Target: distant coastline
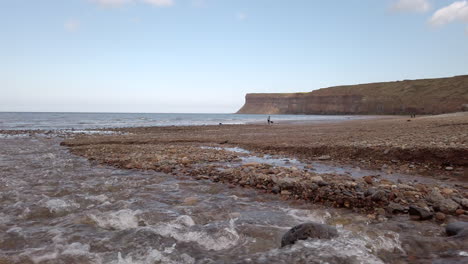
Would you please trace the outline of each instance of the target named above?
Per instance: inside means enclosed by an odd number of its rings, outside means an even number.
[[[456,112],[468,110],[468,75],[446,78],[411,80],[330,87],[317,90],[307,93],[259,93],[247,94],[245,105],[236,113],[241,114],[295,114],[344,115],[376,115],[439,114]]]

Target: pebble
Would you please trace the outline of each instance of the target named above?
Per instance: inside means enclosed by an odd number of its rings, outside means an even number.
[[[445,170],[449,171],[453,171],[454,169],[455,168],[451,166],[447,166],[446,168],[445,166]]]
[[[462,209],[458,209],[454,212],[458,215],[462,215],[466,212]]]
[[[436,220],[440,221],[444,221],[446,219],[446,215],[445,214],[441,212],[437,212],[435,215]]]
[[[331,156],[327,155],[324,155],[320,156],[316,159],[321,160],[330,160],[331,158]]]

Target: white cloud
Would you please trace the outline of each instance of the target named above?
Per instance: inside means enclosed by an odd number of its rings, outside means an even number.
[[[430,19],[429,23],[435,26],[441,26],[449,23],[458,21],[461,22],[468,23],[468,1],[457,1],[448,6],[442,8],[436,11]]]
[[[64,23],[64,27],[66,31],[70,32],[74,32],[78,30],[80,27],[80,23],[79,21],[74,19],[70,19]]]
[[[142,0],[143,2],[156,6],[164,7],[165,6],[171,6],[175,3],[174,2],[173,0]]]
[[[103,6],[110,7],[114,7],[121,6],[125,4],[127,4],[133,2],[133,0],[91,0],[91,1]]]
[[[238,20],[242,21],[246,20],[248,16],[247,15],[246,13],[241,12],[237,14],[236,17]]]
[[[109,7],[117,7],[136,2],[138,1],[136,0],[90,0],[102,6]],[[171,6],[174,4],[174,0],[138,0],[140,2],[146,3],[151,5],[160,7]]]
[[[391,7],[392,11],[403,12],[407,12],[405,11],[414,12],[424,12],[428,11],[431,7],[431,5],[428,0],[397,0]]]

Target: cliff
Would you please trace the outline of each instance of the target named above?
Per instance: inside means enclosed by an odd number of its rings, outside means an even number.
[[[241,114],[406,114],[410,113],[421,114],[437,114],[461,111],[464,105],[468,104],[468,75],[447,78],[412,80],[354,85],[325,88],[306,93],[274,94],[247,94],[245,105],[236,113]]]

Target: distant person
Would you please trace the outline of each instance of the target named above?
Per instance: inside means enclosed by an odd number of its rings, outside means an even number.
[[[268,116],[267,121],[268,125],[270,125],[272,123],[270,117],[271,116]]]

